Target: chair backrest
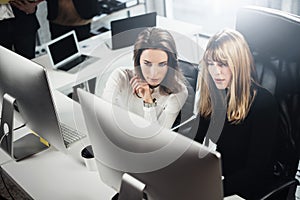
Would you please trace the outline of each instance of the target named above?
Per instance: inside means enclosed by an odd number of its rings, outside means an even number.
[[[237,14],[236,21],[236,29],[243,34],[249,45],[254,57],[258,74],[258,79],[261,85],[265,87],[274,94],[280,104],[282,125],[283,133],[279,149],[283,150],[282,155],[278,155],[280,163],[282,161],[285,166],[277,173],[295,176],[300,156],[300,17],[282,11],[254,6],[249,6],[240,9]]]
[[[183,74],[186,80],[186,84],[188,91],[188,97],[179,114],[173,125],[173,127],[174,127],[187,120],[193,115],[195,96],[198,73],[198,68],[196,64],[193,64],[186,61],[180,60],[179,61],[179,68]],[[188,124],[182,126],[176,130],[178,132],[188,137],[192,138],[194,136],[188,135],[192,133],[190,131],[192,127],[192,123],[186,123]]]

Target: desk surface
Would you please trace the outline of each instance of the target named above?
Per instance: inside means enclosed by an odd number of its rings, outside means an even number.
[[[45,200],[50,199],[62,199],[66,200],[70,199],[74,200],[78,199],[79,200],[85,199],[89,200],[96,199],[110,200],[116,192],[111,188],[104,184],[96,171],[89,171],[84,165],[83,161],[69,155],[66,155],[53,149],[49,149],[25,160],[24,161],[15,163],[13,162],[6,164],[2,167],[10,177],[17,181],[18,184],[34,199],[41,199]],[[243,199],[235,195],[230,197],[226,197],[225,200],[239,200]],[[82,146],[79,144],[74,144],[75,145]],[[30,177],[30,175],[34,175],[34,177]]]
[[[96,171],[88,171],[80,155],[81,149],[85,147],[89,142],[88,137],[72,145],[68,150],[66,154],[51,148],[19,162],[13,161],[0,149],[0,163],[5,172],[33,198],[38,199],[109,199],[115,194],[114,190],[104,184]],[[80,43],[83,53],[91,55],[97,56],[101,59],[96,63],[83,70],[78,74],[69,74],[65,72],[52,70],[49,66],[49,61],[47,55],[40,57],[34,60],[48,68],[49,82],[55,94],[55,88],[61,91],[69,89],[77,82],[84,80],[88,80],[91,76],[95,76],[95,71],[100,74],[108,65],[112,65],[111,58],[117,58],[121,60],[112,64],[116,65],[132,65],[131,57],[132,47],[112,51],[105,45],[105,41],[110,38],[109,32],[88,39]],[[185,23],[158,17],[158,26],[180,33],[175,35],[175,39],[181,52],[182,57],[198,62],[199,55],[199,51],[194,51],[195,45],[194,34],[201,32],[201,27]],[[60,94],[56,95],[55,102],[58,112],[60,118],[74,116],[74,109],[78,108],[78,104],[67,103],[71,100],[64,95]],[[190,45],[186,45],[186,40],[190,40]],[[81,115],[79,111],[76,111],[76,115]],[[74,123],[72,118],[68,120]],[[23,133],[28,132],[25,129]]]
[[[8,154],[1,149],[0,150],[0,166],[1,166],[9,162],[11,162],[11,158],[12,157],[8,156]]]
[[[63,200],[71,199],[75,200],[90,199],[110,199],[115,193],[115,191],[104,184],[101,180],[97,172],[98,171],[88,171],[84,164],[83,160],[76,158],[69,154],[62,153],[52,148],[48,149],[20,162],[11,162],[6,164],[2,167],[9,176],[13,179],[34,199],[41,199],[45,200],[50,199],[65,199]],[[75,145],[81,146],[80,144],[73,144]]]

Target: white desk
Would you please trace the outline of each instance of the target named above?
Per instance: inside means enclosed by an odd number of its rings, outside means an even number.
[[[86,168],[80,155],[81,149],[85,147],[89,143],[89,139],[85,138],[71,146],[66,154],[51,148],[19,162],[11,161],[7,155],[0,151],[0,160],[1,166],[5,172],[33,198],[45,200],[50,199],[110,199],[116,192],[104,184],[99,177],[97,172],[91,172]],[[105,41],[110,38],[109,32],[107,32],[84,41],[80,44],[84,52],[91,55],[98,56],[100,60],[76,74],[69,74],[65,72],[52,70],[49,66],[49,61],[47,55],[35,59],[35,61],[48,68],[48,73],[50,80],[50,84],[53,90],[55,98],[54,98],[60,119],[68,118],[69,123],[76,123],[76,126],[85,130],[79,105],[74,102],[64,95],[54,90],[57,89],[61,91],[68,90],[75,85],[89,79],[102,72],[108,67],[115,66],[132,66],[132,47],[112,51],[105,45]],[[201,27],[196,26],[176,21],[158,17],[158,26],[168,29],[172,29],[172,34],[177,31],[181,33],[174,36],[179,52],[179,56],[183,58],[197,63],[199,58],[199,51],[195,51],[196,46],[194,34],[201,32]],[[77,116],[76,122],[69,116]],[[28,130],[22,130],[24,134]]]
[[[103,183],[98,175],[97,171],[88,171],[83,162],[77,160],[70,156],[50,148],[47,150],[20,162],[11,162],[2,166],[3,170],[14,180],[34,199],[41,199],[45,200],[49,199],[59,199],[66,200],[70,199],[74,200],[78,199],[79,200],[85,199],[90,200],[95,199],[110,199],[116,192]]]
[[[0,151],[0,166],[5,165],[3,164],[7,163],[11,161],[11,157],[6,154],[1,148]]]
[[[0,154],[1,166],[7,175],[11,178],[30,196],[34,199],[42,199],[44,200],[51,199],[110,199],[115,193],[115,191],[104,184],[96,171],[90,171],[87,169],[81,156],[81,150],[89,144],[90,144],[88,137],[73,144],[68,148],[67,153],[61,152],[52,147],[35,155],[18,162],[12,160],[1,150]],[[60,120],[79,128],[80,131],[86,131],[85,125],[81,114],[80,105],[64,95],[60,92],[54,91],[54,100],[57,105],[58,113]],[[26,128],[24,128],[17,131],[15,140],[30,131]],[[76,116],[76,123],[74,120],[73,116]]]

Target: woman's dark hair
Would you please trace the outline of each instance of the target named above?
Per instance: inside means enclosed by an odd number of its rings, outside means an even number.
[[[164,79],[160,85],[160,94],[167,94],[176,93],[180,91],[181,86],[178,80],[183,80],[183,76],[179,70],[178,63],[176,45],[174,39],[170,33],[166,30],[158,28],[147,28],[139,34],[135,43],[134,48],[134,53],[133,57],[134,63],[134,67],[136,75],[143,79],[144,79],[141,69],[140,64],[140,58],[143,51],[149,49],[156,49],[161,50],[167,53],[168,59],[168,71]]]

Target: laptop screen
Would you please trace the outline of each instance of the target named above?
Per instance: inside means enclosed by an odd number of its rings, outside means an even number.
[[[133,45],[139,33],[145,29],[147,27],[152,27],[156,26],[156,12],[151,12],[153,13],[149,13],[132,17],[127,18],[113,21],[111,23],[112,45],[112,49],[117,49]]]
[[[49,55],[52,66],[57,69],[58,68],[64,64],[79,56],[80,56],[80,54],[77,40],[76,35],[74,31],[72,31],[59,37],[51,41],[47,44],[47,51]]]

